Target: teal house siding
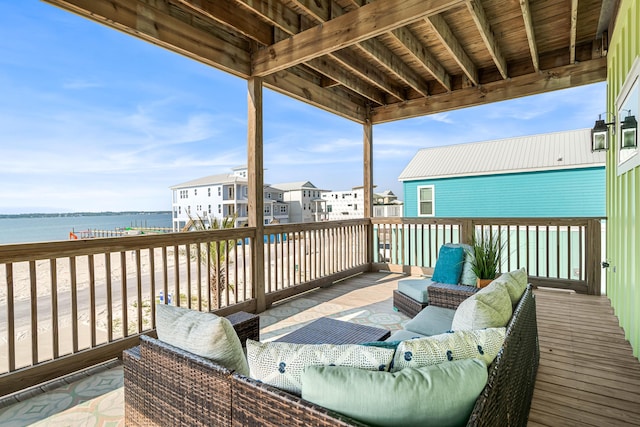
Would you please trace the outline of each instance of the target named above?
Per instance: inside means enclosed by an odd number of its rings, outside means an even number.
[[[605,217],[605,167],[587,167],[589,168],[566,169],[473,176],[460,176],[445,178],[404,181],[405,217],[418,217],[418,186],[432,185],[434,189],[435,217]]]

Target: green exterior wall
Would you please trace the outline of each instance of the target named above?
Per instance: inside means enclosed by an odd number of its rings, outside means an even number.
[[[611,267],[606,270],[607,294],[625,332],[626,337],[631,343],[635,356],[639,358],[640,350],[640,219],[640,167],[636,167],[618,176],[616,147],[613,142],[607,156],[606,175],[606,207],[608,220],[607,255]],[[635,59],[640,55],[640,6],[638,0],[621,0],[607,55],[607,111],[616,111],[616,102]]]

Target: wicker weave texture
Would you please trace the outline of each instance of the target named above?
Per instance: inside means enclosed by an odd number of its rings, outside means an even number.
[[[472,295],[476,293],[479,289],[476,287],[461,285],[456,285],[433,282],[428,288],[429,304],[445,308],[456,309],[460,303]]]
[[[400,312],[412,318],[416,316],[420,311],[428,305],[428,303],[423,303],[419,302],[397,290],[393,290],[393,306]]]
[[[256,427],[274,427],[289,426],[302,427],[313,426],[317,427],[328,426],[367,426],[360,422],[331,411],[276,388],[239,375],[234,373],[233,378],[233,427],[245,426]]]
[[[489,376],[488,383],[478,399],[468,423],[472,426],[526,426],[534,389],[539,360],[539,348],[537,326],[535,298],[530,285],[519,302],[508,326],[505,342],[501,350],[489,369]]]

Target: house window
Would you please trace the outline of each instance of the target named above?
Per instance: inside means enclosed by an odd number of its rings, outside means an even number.
[[[269,215],[271,211],[270,206],[265,206],[264,209],[264,213],[265,215]]]
[[[194,189],[194,196],[197,196],[197,189]]]
[[[278,200],[282,200],[283,196],[283,195],[282,193],[278,193]]]
[[[221,187],[218,187],[218,196],[221,196]]]
[[[330,213],[332,212],[332,205],[327,205],[327,212]]]
[[[208,212],[210,215],[212,211],[211,206],[212,205],[208,205]]]
[[[233,193],[234,193],[233,188],[231,185],[229,188],[228,186],[228,197],[229,199],[233,199],[234,198]]]
[[[358,204],[354,204],[353,207],[354,211],[358,210],[357,205]]]
[[[271,193],[269,192],[266,194],[267,198],[267,199],[271,199]]]
[[[615,146],[618,156],[618,163],[617,174],[620,175],[640,165],[640,156],[638,153],[638,148],[621,148],[624,143],[623,137],[629,134],[621,132],[621,124],[627,116],[634,116],[636,120],[640,120],[639,109],[640,111],[640,58],[636,58],[632,67],[616,101],[616,129],[614,135],[610,135],[614,141]]]
[[[222,209],[221,204],[218,204],[218,214],[221,214],[222,213]]]
[[[282,213],[286,213],[287,211],[287,207],[285,206],[280,206],[280,212]]]
[[[209,186],[208,191],[208,197],[212,196],[211,195],[211,189]]]
[[[418,216],[435,216],[434,201],[434,186],[418,186]]]

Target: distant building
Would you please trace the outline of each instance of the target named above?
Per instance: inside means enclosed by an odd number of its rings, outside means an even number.
[[[354,187],[352,190],[324,192],[321,196],[326,202],[326,208],[329,220],[335,220],[364,218],[364,191],[363,187]],[[389,191],[382,193],[374,193],[373,198],[373,217],[401,217],[403,213],[403,203],[399,201],[393,192]]]
[[[180,231],[189,226],[191,220],[203,219],[208,226],[216,218],[219,222],[225,218],[236,216],[235,226],[240,227],[248,223],[248,191],[247,166],[232,168],[232,173],[207,176],[170,187],[172,191],[172,223],[174,231]],[[273,223],[289,223],[289,210],[288,205],[283,199],[283,191],[265,184],[264,189],[264,217],[265,225]]]
[[[605,152],[591,152],[590,129],[568,131],[423,149],[419,151],[402,172],[398,179],[404,183],[405,217],[605,217]]]
[[[274,184],[271,186],[278,189],[283,192],[284,201],[288,203],[289,207],[289,222],[293,223],[310,222],[326,221],[328,218],[325,205],[325,200],[321,199],[321,194],[327,191],[318,188],[308,181],[294,182]]]

